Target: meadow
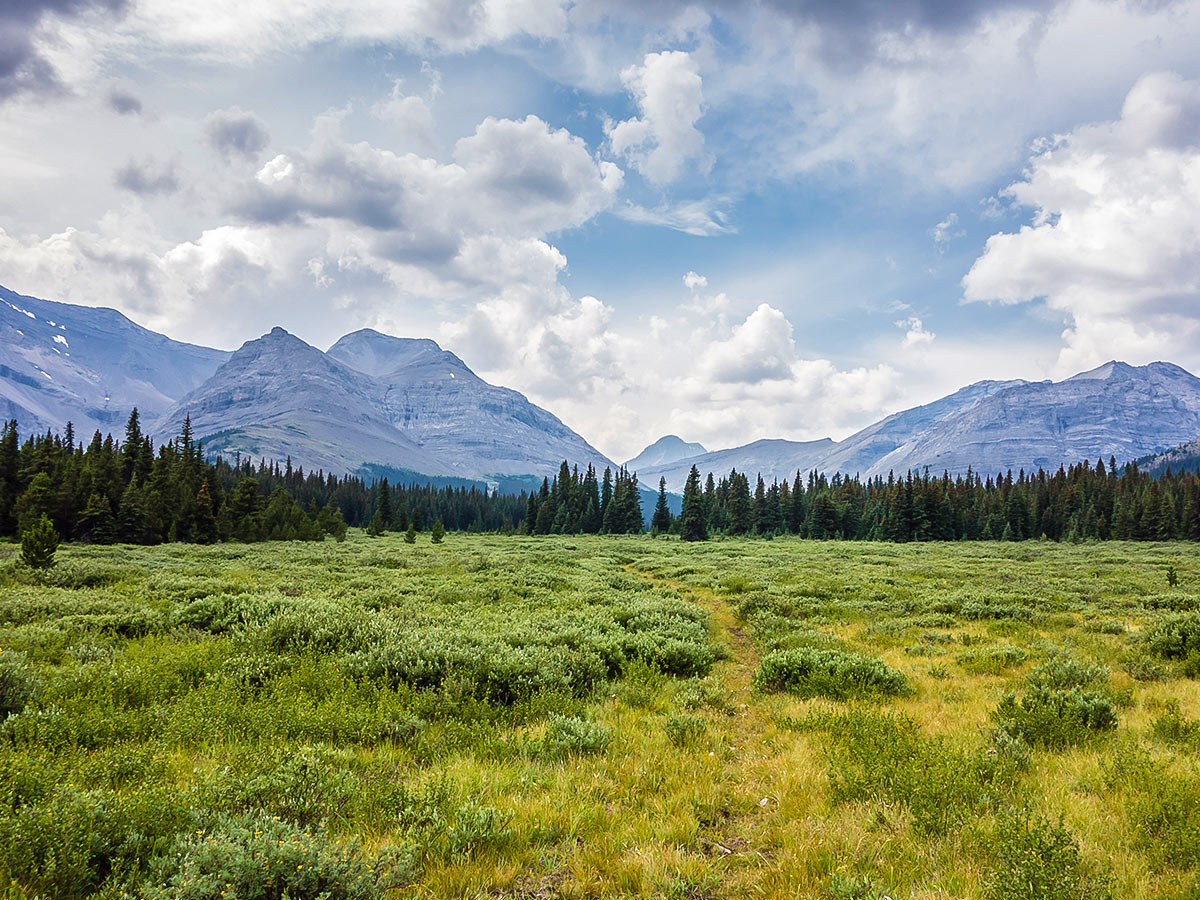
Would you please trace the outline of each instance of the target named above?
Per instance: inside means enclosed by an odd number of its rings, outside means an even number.
[[[352,531],[345,542],[156,547],[63,545],[55,568],[40,576],[17,562],[18,547],[0,544],[0,896],[58,898],[654,897],[659,898],[1200,898],[1200,554],[1193,543],[1003,543],[921,544],[730,539],[694,544],[646,536],[529,537],[450,533],[441,545]]]

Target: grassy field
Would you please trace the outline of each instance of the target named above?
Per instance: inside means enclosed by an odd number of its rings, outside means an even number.
[[[346,543],[137,547],[63,547],[57,567],[41,580],[16,563],[17,547],[0,546],[0,890],[10,897],[338,897],[985,898],[1200,898],[1200,554],[1194,544],[997,544],[919,545],[730,540],[693,545],[649,537],[549,538],[449,535],[443,545],[352,533]]]

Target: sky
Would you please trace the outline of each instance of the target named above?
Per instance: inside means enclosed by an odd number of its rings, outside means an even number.
[[[438,340],[486,379],[521,391],[620,461],[667,432],[716,450],[762,438],[839,439],[884,416],[986,378],[1060,379],[1116,357],[1137,365],[1164,358],[1200,373],[1200,0],[711,0],[707,3],[540,0],[230,0],[0,0],[0,285],[46,299],[114,308],[171,338],[230,349],[279,325],[322,349],[358,327]]]

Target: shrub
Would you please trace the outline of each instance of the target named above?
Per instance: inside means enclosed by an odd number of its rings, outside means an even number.
[[[329,900],[376,900],[396,879],[411,874],[411,863],[394,854],[379,861],[365,856],[356,842],[336,843],[322,832],[303,830],[291,824],[262,815],[217,818],[212,827],[182,837],[160,866],[156,884],[146,884],[145,893],[150,900],[218,900],[225,897],[259,898],[320,897]]]
[[[1032,687],[1043,687],[1050,690],[1066,690],[1074,688],[1083,688],[1107,681],[1109,674],[1108,669],[1102,665],[1063,655],[1054,655],[1028,673],[1026,680]]]
[[[20,713],[37,694],[40,688],[40,683],[23,654],[13,651],[0,651],[0,720],[11,714]]]
[[[1200,721],[1185,718],[1181,713],[1178,700],[1172,698],[1167,704],[1165,712],[1155,719],[1151,728],[1153,736],[1161,741],[1195,751],[1200,750]]]
[[[693,746],[703,737],[707,730],[707,723],[701,716],[672,716],[665,721],[665,730],[670,742],[679,748]]]
[[[784,691],[804,696],[827,696],[837,699],[874,694],[897,695],[906,693],[909,688],[904,674],[885,665],[881,660],[834,649],[798,648],[769,653],[764,657],[754,680],[755,687],[764,691]]]
[[[1115,705],[1111,697],[1100,691],[1083,691],[1078,688],[1056,690],[1041,686],[1031,686],[1019,700],[1014,693],[1005,693],[993,717],[1002,728],[1030,744],[1054,748],[1063,748],[1088,741],[1098,734],[1115,728],[1117,724]]]
[[[434,524],[431,533],[431,541],[435,544],[439,544],[443,542],[445,533],[444,527],[439,517]]]
[[[911,718],[856,707],[840,714],[821,713],[802,721],[802,728],[816,728],[828,733],[831,791],[835,801],[850,802],[865,800],[903,804],[910,812],[917,831],[939,835],[966,821],[993,800],[1020,766],[1010,761],[1009,748],[988,748],[988,752],[972,753],[961,750],[944,737],[927,738]]]
[[[54,566],[55,555],[60,539],[49,518],[44,513],[36,525],[21,534],[21,560],[32,569],[45,570]]]
[[[547,723],[545,736],[540,745],[540,754],[549,759],[556,760],[572,756],[603,753],[611,743],[612,735],[611,729],[602,724],[579,717],[569,716],[552,716]]]
[[[987,896],[993,900],[1089,900],[1109,897],[1110,893],[1106,884],[1081,857],[1077,842],[1063,824],[1053,825],[1043,819],[1032,817],[1027,810],[1002,816],[991,839],[992,873],[987,883]]]
[[[1165,617],[1154,624],[1145,634],[1144,642],[1148,652],[1165,659],[1185,659],[1192,651],[1200,651],[1200,612],[1190,612]]]

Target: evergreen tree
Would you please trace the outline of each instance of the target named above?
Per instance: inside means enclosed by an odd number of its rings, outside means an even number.
[[[686,541],[699,541],[706,540],[708,536],[705,512],[705,502],[700,490],[700,476],[697,468],[694,464],[690,470],[684,487],[682,504],[681,517],[682,538]]]
[[[435,520],[434,524],[431,531],[431,541],[435,544],[441,544],[444,538],[445,532],[443,524],[440,518]]]
[[[387,479],[383,477],[377,485],[376,509],[380,517],[382,530],[391,529],[392,523],[393,511],[390,488]]]
[[[21,534],[21,560],[31,568],[39,570],[50,569],[55,563],[55,553],[59,544],[59,536],[49,518],[44,514],[35,525]]]
[[[659,491],[655,511],[652,518],[651,526],[652,534],[656,534],[669,532],[672,524],[672,516],[669,508],[666,489],[666,480],[664,475],[660,480]]]
[[[404,539],[407,544],[415,544],[417,532],[414,525],[410,523],[404,535]]]

